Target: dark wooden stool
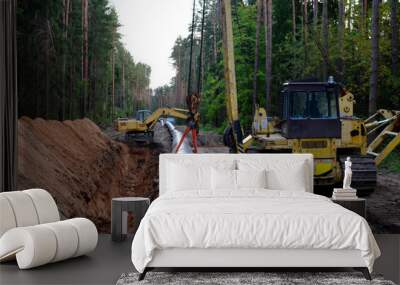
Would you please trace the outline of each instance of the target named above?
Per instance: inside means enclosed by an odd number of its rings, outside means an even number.
[[[116,198],[113,198],[111,204],[112,211],[111,222],[111,235],[113,241],[122,241],[126,239],[128,228],[127,224],[128,220],[128,214],[129,212],[133,214],[135,223],[135,231],[136,231],[150,204],[150,199],[146,198],[138,197],[120,197]]]

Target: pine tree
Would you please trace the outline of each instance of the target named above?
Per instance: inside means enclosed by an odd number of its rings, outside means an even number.
[[[371,70],[370,81],[369,104],[369,109],[368,107],[369,114],[375,113],[377,109],[377,102],[378,80],[378,71],[379,49],[379,4],[380,0],[372,0],[372,8],[371,31]]]
[[[392,74],[395,76],[399,74],[398,69],[398,53],[399,39],[398,41],[399,35],[399,29],[397,13],[398,7],[398,0],[391,0],[391,26],[392,30],[391,37],[391,51],[392,67],[391,65],[392,70]]]

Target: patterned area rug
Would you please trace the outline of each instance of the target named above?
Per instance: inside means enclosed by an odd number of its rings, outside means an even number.
[[[134,273],[122,274],[117,283],[117,285],[155,284],[159,285],[168,284],[174,285],[195,284],[231,285],[235,284],[240,285],[244,284],[291,285],[303,284],[346,285],[370,284],[383,285],[396,285],[391,281],[385,280],[380,276],[374,276],[372,281],[366,280],[361,273],[355,272],[321,272],[317,273],[305,272],[281,272],[277,273],[269,272],[264,273],[262,272],[194,272],[148,272],[144,280],[138,282],[138,273]]]

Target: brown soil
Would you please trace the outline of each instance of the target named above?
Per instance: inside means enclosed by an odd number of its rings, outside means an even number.
[[[131,146],[114,140],[102,132],[98,126],[88,119],[61,122],[23,117],[19,121],[18,139],[19,143],[18,189],[24,189],[36,187],[48,190],[53,196],[63,216],[67,218],[78,217],[86,217],[94,221],[100,232],[109,232],[111,215],[110,206],[112,197],[125,196],[140,196],[154,198],[158,195],[158,157],[160,149],[153,146]]]

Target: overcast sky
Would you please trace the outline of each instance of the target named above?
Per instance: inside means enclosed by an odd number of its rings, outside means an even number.
[[[150,65],[152,70],[151,75],[151,88],[155,88],[162,85],[167,84],[174,75],[175,71],[169,59],[174,42],[179,35],[185,37],[188,33],[188,27],[191,21],[192,11],[192,1],[188,0],[111,0],[112,5],[116,8],[121,26],[119,31],[122,35],[122,41],[133,56],[136,62],[139,61]]]

